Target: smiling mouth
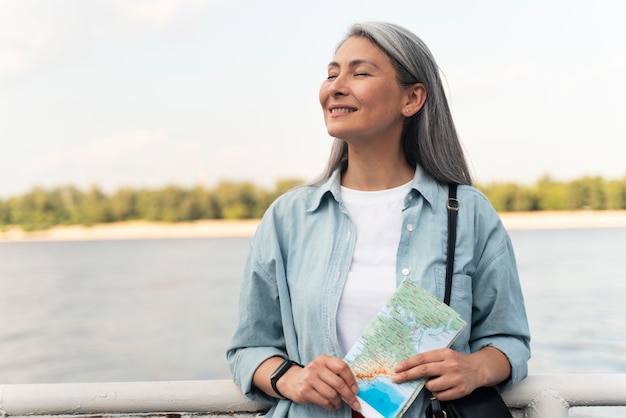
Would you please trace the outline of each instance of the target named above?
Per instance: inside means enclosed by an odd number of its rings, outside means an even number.
[[[334,108],[330,109],[330,113],[348,113],[355,112],[356,110],[356,109],[344,107],[340,108]]]

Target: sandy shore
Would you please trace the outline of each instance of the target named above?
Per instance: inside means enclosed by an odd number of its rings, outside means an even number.
[[[619,211],[550,211],[528,212],[518,212],[504,213],[500,215],[505,227],[510,230],[529,229],[565,229],[588,228],[621,228],[626,227],[626,210]]]
[[[195,238],[222,237],[248,237],[253,234],[258,224],[258,220],[239,220],[235,221],[221,220],[207,220],[203,221],[178,223],[159,223],[139,221],[95,225],[90,227],[76,226],[55,227],[44,231],[24,232],[18,228],[9,228],[0,232],[0,242],[39,241],[66,241],[132,239]],[[555,212],[544,211],[540,212],[526,212],[504,213],[500,215],[507,230],[532,229],[608,228],[615,227],[626,227],[626,211],[589,211]]]
[[[89,227],[79,225],[54,227],[48,230],[42,231],[24,232],[18,228],[12,228],[0,232],[0,242],[5,241],[67,241],[90,240],[141,239],[184,238],[233,237],[245,237],[252,236],[258,224],[258,220],[239,220],[235,221],[219,220],[206,220],[205,221],[174,223],[168,223],[137,221],[105,224],[99,224]]]

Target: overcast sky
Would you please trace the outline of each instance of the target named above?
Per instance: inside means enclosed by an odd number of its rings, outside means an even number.
[[[323,169],[331,141],[325,130],[317,95],[335,48],[352,22],[382,19],[402,25],[417,33],[430,47],[444,73],[456,123],[478,182],[505,181],[531,183],[546,173],[561,181],[588,175],[622,178],[626,173],[626,4],[623,0],[590,2],[577,0],[531,1],[384,1],[166,0],[0,0],[0,198],[22,193],[37,185],[48,188],[70,184],[83,188],[97,183],[110,192],[122,186],[159,187],[167,184],[212,186],[221,180],[250,181],[270,188],[278,178],[312,178]]]

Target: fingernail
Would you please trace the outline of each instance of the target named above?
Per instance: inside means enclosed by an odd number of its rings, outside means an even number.
[[[351,388],[353,393],[356,394],[358,393],[358,386],[354,386]]]

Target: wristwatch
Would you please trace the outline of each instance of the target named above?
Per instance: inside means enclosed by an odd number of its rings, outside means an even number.
[[[305,367],[304,366],[292,360],[284,359],[274,372],[270,375],[270,381],[272,389],[283,399],[288,399],[283,395],[281,394],[277,387],[277,383],[280,378],[293,366]]]

